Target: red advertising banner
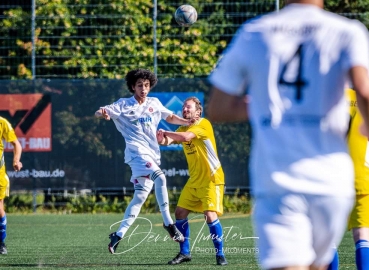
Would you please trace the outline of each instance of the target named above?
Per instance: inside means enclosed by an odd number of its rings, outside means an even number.
[[[24,152],[47,152],[52,150],[51,139],[51,100],[50,95],[38,94],[0,94],[0,115],[7,119],[12,124],[19,141],[21,144]],[[4,149],[6,152],[13,151],[11,143],[4,143]]]

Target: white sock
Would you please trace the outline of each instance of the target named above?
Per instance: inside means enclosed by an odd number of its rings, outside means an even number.
[[[142,206],[146,200],[150,192],[147,191],[143,189],[141,190],[135,190],[133,197],[130,203],[126,209],[123,220],[121,223],[119,228],[116,233],[119,237],[123,238],[123,237],[128,230],[131,225],[132,225],[139,214]]]
[[[165,226],[168,226],[169,224],[173,224],[173,221],[170,215],[169,208],[169,202],[168,193],[166,185],[166,179],[164,174],[161,170],[157,170],[159,171],[154,172],[151,177],[154,182],[156,199],[158,203],[159,207]]]

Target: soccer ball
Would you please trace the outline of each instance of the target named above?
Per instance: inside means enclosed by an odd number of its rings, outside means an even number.
[[[177,9],[174,16],[177,23],[182,26],[188,27],[190,26],[197,21],[197,12],[195,8],[193,6],[189,5],[185,4],[187,5],[182,5],[179,7]]]

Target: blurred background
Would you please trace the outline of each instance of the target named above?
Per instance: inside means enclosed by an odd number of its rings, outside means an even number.
[[[183,98],[189,95],[199,95],[206,106],[209,90],[207,76],[215,67],[218,60],[241,24],[245,21],[283,7],[284,1],[194,1],[130,0],[1,0],[0,5],[0,114],[11,122],[24,149],[22,160],[25,168],[16,174],[8,164],[7,169],[11,182],[11,194],[31,193],[34,198],[32,203],[34,208],[57,198],[60,204],[65,203],[66,198],[82,195],[123,196],[131,194],[130,169],[124,162],[124,140],[112,122],[94,119],[94,112],[101,106],[109,104],[122,97],[130,97],[123,77],[130,69],[143,68],[152,70],[159,78],[159,83],[152,91],[172,110],[180,115]],[[214,125],[219,155],[226,175],[226,194],[249,194],[249,184],[247,167],[251,138],[251,130],[248,122],[230,125]],[[162,169],[167,177],[168,187],[175,192],[180,191],[188,178],[187,163],[180,148],[172,149],[162,149]],[[357,19],[368,25],[369,1],[336,1],[325,1],[326,9],[347,17]],[[182,4],[194,5],[198,13],[198,21],[190,27],[185,28],[177,25],[172,14]],[[11,165],[12,153],[11,145],[5,144],[6,163]],[[41,193],[43,200],[35,200]]]

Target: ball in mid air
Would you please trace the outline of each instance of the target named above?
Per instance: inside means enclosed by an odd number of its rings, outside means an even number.
[[[187,5],[182,5],[179,7],[177,9],[175,13],[175,19],[178,24],[182,26],[188,27],[195,23],[197,20],[197,12],[195,8],[193,6],[189,5],[185,4]]]

